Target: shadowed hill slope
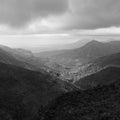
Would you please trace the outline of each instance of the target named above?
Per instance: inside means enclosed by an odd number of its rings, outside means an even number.
[[[74,89],[76,87],[69,86],[69,84],[62,81],[52,76],[47,73],[40,72],[36,72],[32,71],[22,68],[11,65],[3,64],[5,63],[0,63],[0,111],[2,111],[11,116],[11,118],[16,118],[16,114],[20,120],[25,119],[34,119],[32,118],[36,115],[39,108],[46,105],[51,101],[60,95],[68,91],[70,91]]]
[[[120,78],[116,78],[113,74],[112,80],[108,75],[109,79],[108,77],[107,82],[110,78],[110,81],[113,81],[108,83],[110,84],[101,85],[94,88],[83,91],[78,91],[80,92],[75,91],[73,92],[67,93],[57,98],[50,106],[43,116],[44,119],[42,120],[119,120],[120,118]],[[96,78],[96,80],[98,79],[103,82],[103,81],[100,76],[100,78]],[[113,72],[115,70],[116,72],[115,68],[113,68]],[[117,70],[117,72],[120,72],[120,70]],[[110,68],[111,70],[109,71],[112,71],[112,68]],[[105,82],[106,84],[106,81]]]

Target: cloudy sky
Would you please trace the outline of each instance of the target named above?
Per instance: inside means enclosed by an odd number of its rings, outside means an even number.
[[[120,33],[120,0],[0,0],[0,43],[3,44],[9,44],[18,46],[33,45],[46,44],[58,44],[73,42],[79,39],[80,36],[87,35],[115,35],[119,35]]]

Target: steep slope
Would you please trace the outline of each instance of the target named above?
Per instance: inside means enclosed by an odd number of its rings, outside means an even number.
[[[120,53],[115,53],[117,54],[112,54],[107,56],[101,57],[93,61],[91,61],[89,62],[97,65],[98,65],[102,67],[113,65],[114,66],[120,66]]]
[[[7,52],[0,48],[0,62],[2,62],[8,64],[13,64],[19,66],[25,66],[25,64],[21,61],[18,60],[12,55],[8,52]]]
[[[109,84],[115,81],[116,80],[120,79],[120,67],[108,67],[104,69],[103,69],[100,71],[88,76],[83,78],[79,80],[74,83],[77,87],[78,86],[83,89],[86,89],[98,86],[98,85],[102,85],[100,86],[104,85]]]
[[[36,72],[25,69],[11,65],[3,64],[5,63],[0,63],[0,115],[2,110],[4,112],[13,118],[18,120],[18,119],[22,120],[24,117],[24,119],[28,119],[29,117],[29,120],[33,119],[33,117],[37,115],[38,109],[42,106],[43,106],[47,105],[50,101],[54,99],[58,96],[68,91],[74,90],[75,88],[75,87],[54,77],[47,73],[40,72]]]
[[[46,66],[45,65],[46,59],[37,58],[33,55],[31,51],[26,50],[22,49],[18,48],[20,49],[15,48],[17,49],[8,48],[10,47],[0,45],[0,62],[7,63],[5,64],[10,64],[25,68],[32,70],[39,71],[44,70],[42,71],[47,71],[45,70],[50,69]]]
[[[119,120],[120,118],[120,79],[114,78],[113,82],[106,85],[95,87],[97,88],[90,89],[83,91],[76,92],[71,92],[63,95],[59,97],[53,102],[52,102],[50,106],[46,111],[47,112],[42,112],[44,113],[42,117],[43,118],[45,118],[42,120]]]
[[[15,49],[2,45],[0,45],[0,48],[5,51],[9,53],[10,54],[11,54],[15,57],[17,58],[18,57],[19,59],[22,58],[20,59],[24,58],[28,58],[34,55],[32,53],[31,51],[20,48],[13,48]]]
[[[117,54],[112,54],[107,56],[101,57],[94,60],[92,60],[85,64],[79,66],[79,65],[75,67],[71,70],[71,75],[72,73],[74,77],[74,73],[78,78],[79,79],[89,75],[93,74],[101,70],[107,68],[105,67],[114,66],[120,66],[120,53],[115,53]]]
[[[36,60],[33,61],[33,59],[31,63],[30,61],[30,58],[26,58],[22,57],[22,59],[20,56],[20,60],[19,58],[18,60],[19,54],[16,53],[16,55],[12,55],[14,54],[10,52],[7,52],[7,51],[0,48],[0,62],[3,63],[17,66],[31,70],[37,71],[42,70],[43,70],[44,73],[45,69],[43,68],[45,68],[43,63],[41,68],[40,64],[39,63],[39,67],[36,61],[40,61],[38,60],[34,61]]]

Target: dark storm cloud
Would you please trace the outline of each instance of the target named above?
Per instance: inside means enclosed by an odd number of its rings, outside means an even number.
[[[72,29],[92,29],[108,27],[115,26],[120,26],[120,0],[69,0],[71,1],[71,5],[73,10],[73,13],[71,13],[71,18],[72,18],[67,27],[67,28]]]
[[[67,0],[0,0],[0,24],[6,24],[16,27],[20,27],[26,24],[32,20],[33,20],[39,17],[45,17],[51,15],[57,14],[61,14],[65,12],[66,11],[68,7],[68,3]]]

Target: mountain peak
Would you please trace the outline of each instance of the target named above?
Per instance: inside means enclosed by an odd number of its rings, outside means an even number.
[[[86,50],[87,48],[87,50],[93,48],[100,48],[104,46],[104,43],[94,40],[91,41],[87,43],[87,44],[82,47],[83,48]]]
[[[96,40],[91,40],[93,41],[88,42],[87,45],[96,45],[101,44],[103,43]]]

